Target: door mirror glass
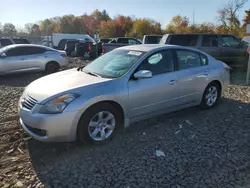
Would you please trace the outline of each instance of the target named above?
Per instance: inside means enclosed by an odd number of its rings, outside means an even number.
[[[8,56],[4,53],[2,53],[1,56],[3,58],[7,57]]]
[[[152,76],[152,72],[147,70],[141,70],[139,71],[134,74],[134,78],[140,79],[147,78],[151,78]]]

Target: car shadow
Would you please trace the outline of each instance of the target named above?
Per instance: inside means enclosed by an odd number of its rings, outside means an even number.
[[[0,76],[0,85],[4,86],[19,87],[25,87],[29,84],[35,80],[44,76],[46,75],[43,73],[18,73],[20,74],[8,75]]]
[[[126,166],[127,173],[131,172],[130,176],[134,175],[133,169],[129,170],[132,163],[138,163],[138,165],[148,165],[147,160],[151,160],[150,156],[144,160],[145,164],[141,163],[141,159],[145,156],[147,152],[152,152],[158,148],[165,148],[169,153],[166,160],[161,160],[161,165],[165,165],[166,173],[170,168],[171,176],[177,179],[171,179],[167,178],[163,180],[170,183],[177,182],[180,186],[183,180],[179,177],[180,171],[186,170],[184,169],[170,166],[173,161],[196,161],[196,155],[198,161],[207,161],[207,156],[196,151],[198,146],[205,145],[199,149],[203,152],[207,152],[207,148],[215,148],[213,141],[217,139],[216,143],[220,144],[222,148],[221,152],[218,151],[217,155],[222,157],[227,155],[229,151],[233,160],[234,156],[238,161],[233,161],[236,165],[232,165],[230,159],[226,158],[224,160],[223,167],[215,166],[213,167],[217,174],[225,172],[224,165],[228,168],[231,164],[233,169],[228,170],[236,176],[240,173],[248,173],[250,166],[250,144],[249,136],[245,138],[243,133],[250,135],[250,128],[246,122],[241,122],[247,115],[250,111],[250,104],[225,98],[222,98],[218,106],[213,109],[202,111],[197,107],[193,107],[176,112],[163,115],[133,124],[128,128],[120,132],[110,141],[104,144],[92,146],[86,145],[82,145],[76,142],[70,143],[42,143],[32,139],[28,141],[28,149],[32,165],[40,181],[47,186],[58,187],[63,180],[65,173],[68,174],[67,178],[79,178],[79,174],[83,173],[87,176],[92,176],[94,179],[97,172],[102,171],[101,162],[113,163],[109,170],[105,169],[107,174],[117,170],[117,160],[121,162],[120,167]],[[188,174],[192,177],[194,182],[199,182],[200,167],[192,167],[193,171],[189,173],[189,169],[184,172]],[[182,147],[187,149],[186,155],[180,155],[176,149]],[[232,116],[232,110],[238,111],[242,109],[242,113],[237,113],[239,117]],[[230,148],[230,144],[233,144],[235,153],[231,150],[224,152]],[[213,165],[218,162],[219,158],[212,158]],[[213,174],[213,169],[208,169],[206,173]],[[218,185],[224,181],[222,177],[222,179],[217,180]],[[226,126],[220,125],[223,121]],[[183,135],[177,138],[178,133]],[[225,138],[226,133],[231,135]],[[245,143],[245,147],[241,144],[234,143]],[[180,123],[184,128],[180,129]],[[118,178],[119,174],[112,178]],[[241,163],[247,165],[242,167]],[[170,167],[175,169],[172,172]],[[241,180],[236,181],[242,184]],[[238,165],[241,165],[240,169],[238,169]],[[211,122],[206,124],[207,121]],[[177,132],[181,130],[181,133]],[[244,155],[244,158],[240,157]]]

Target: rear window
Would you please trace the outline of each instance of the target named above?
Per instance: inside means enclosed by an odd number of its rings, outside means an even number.
[[[149,44],[159,44],[160,41],[162,37],[160,36],[147,36],[147,40],[146,43]]]
[[[80,41],[69,41],[68,40],[67,45],[74,45]]]
[[[170,44],[178,45],[183,46],[196,46],[196,45],[198,41],[198,35],[172,35],[170,42]]]
[[[30,44],[30,42],[26,39],[14,39],[12,40],[16,43],[14,44]]]
[[[8,39],[0,39],[1,45],[2,46],[7,46],[12,44],[12,42]]]

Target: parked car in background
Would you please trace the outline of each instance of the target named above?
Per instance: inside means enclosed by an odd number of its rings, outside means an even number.
[[[241,41],[247,43],[245,44],[250,44],[250,36],[246,36],[244,37],[243,37]]]
[[[132,45],[140,44],[142,43],[138,40],[134,38],[122,37],[118,37],[120,38],[116,38],[112,39],[109,43],[103,43],[102,48],[102,53],[106,53],[113,50],[113,49],[118,48],[123,46]]]
[[[160,41],[163,35],[144,35],[143,39],[142,44],[159,44]]]
[[[107,43],[111,41],[113,39],[107,38],[102,38],[98,40],[98,42],[105,43]]]
[[[56,49],[63,50],[65,49],[65,45],[67,40],[77,39],[80,40],[90,41],[94,43],[96,41],[88,35],[86,34],[71,34],[57,33],[53,33],[52,36],[53,47]]]
[[[205,52],[209,54],[215,58],[221,61],[225,62],[232,67],[238,67],[242,68],[246,71],[248,56],[247,49],[248,45],[245,44],[238,40],[234,35],[222,34],[168,34],[164,35],[160,42],[160,44],[171,44],[185,46],[190,46],[196,48]]]
[[[74,39],[70,39],[72,40],[67,40],[65,45],[65,49],[63,50],[65,50],[67,55],[70,56],[75,56],[76,55],[75,52],[75,48],[76,44],[80,42],[80,40]]]
[[[4,38],[0,38],[0,48],[3,47],[14,44],[30,44],[30,43],[27,39],[23,38],[19,38],[15,37],[17,38],[5,37]]]
[[[78,139],[83,142],[98,143],[104,142],[110,139],[116,132],[120,128],[129,126],[130,123],[168,112],[175,111],[187,107],[199,105],[203,108],[208,109],[215,106],[223,92],[229,86],[229,67],[222,62],[201,51],[187,47],[157,44],[159,45],[137,45],[121,47],[103,55],[85,67],[81,67],[61,72],[44,77],[37,80],[28,85],[20,99],[19,106],[20,121],[23,128],[34,138],[44,142],[59,141],[73,141]]]
[[[66,54],[64,51],[60,51],[47,47],[41,45],[25,44],[18,44],[14,45],[10,45],[0,49],[0,75],[15,73],[25,72],[44,71],[49,74],[49,73],[53,73],[58,71],[62,67],[68,66],[68,62],[66,58]]]

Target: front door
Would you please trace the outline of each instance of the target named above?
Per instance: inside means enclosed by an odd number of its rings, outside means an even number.
[[[217,59],[220,60],[221,53],[220,50],[219,46],[219,42],[218,42],[219,40],[217,35],[202,35],[201,42],[198,47],[201,51],[203,51],[208,54]]]
[[[27,67],[26,57],[23,53],[22,47],[15,47],[17,48],[12,48],[5,52],[6,56],[5,58],[2,58],[2,62],[3,62],[5,63],[5,65],[2,63],[2,68],[1,67],[2,72],[19,72],[25,70]]]
[[[130,79],[128,83],[129,92],[129,96],[130,116],[133,119],[142,118],[146,116],[149,116],[160,111],[165,110],[174,106],[178,104],[178,82],[177,80],[178,78],[175,72],[174,60],[172,50],[165,50],[156,53],[147,58],[137,69],[136,71],[141,70],[147,70],[151,71],[153,75],[151,78],[139,79]]]

